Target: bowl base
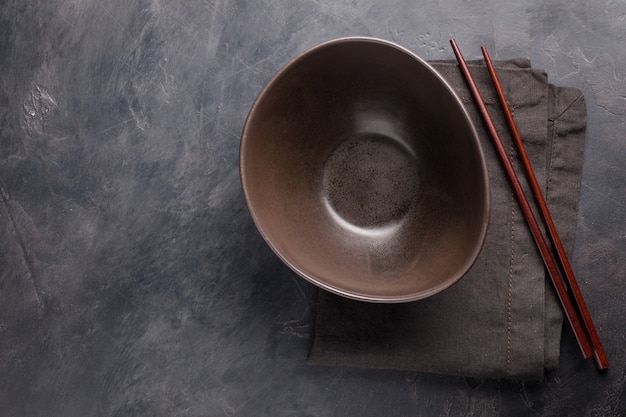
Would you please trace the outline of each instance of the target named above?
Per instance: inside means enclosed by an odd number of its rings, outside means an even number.
[[[417,159],[411,149],[396,139],[376,133],[360,133],[346,138],[330,155],[324,164],[323,187],[323,194],[327,208],[332,211],[333,217],[349,229],[366,234],[394,229],[402,223],[418,199],[419,189],[419,180]]]

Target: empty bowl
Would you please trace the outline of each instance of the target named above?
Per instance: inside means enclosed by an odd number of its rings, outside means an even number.
[[[251,214],[258,229],[273,251],[294,271],[319,287],[346,297],[371,302],[403,302],[421,299],[440,292],[460,279],[469,269],[479,254],[486,234],[489,210],[488,174],[479,140],[465,108],[450,86],[431,66],[406,49],[386,41],[370,38],[345,38],[327,42],[305,51],[284,66],[266,85],[252,107],[245,124],[240,146],[240,171],[243,190]]]

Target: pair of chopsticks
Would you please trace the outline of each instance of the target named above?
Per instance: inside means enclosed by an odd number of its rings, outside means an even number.
[[[481,46],[482,53],[507,121],[519,157],[521,161],[536,204],[539,209],[548,236],[557,255],[556,260],[547,244],[539,225],[506,151],[503,143],[488,112],[487,108],[474,80],[456,42],[453,38],[450,42],[463,74],[507,174],[517,200],[539,250],[557,294],[584,358],[594,357],[598,368],[602,370],[608,368],[608,360],[573,272],[533,170],[511,111],[505,97],[500,83],[486,48]],[[565,280],[561,279],[564,274]]]

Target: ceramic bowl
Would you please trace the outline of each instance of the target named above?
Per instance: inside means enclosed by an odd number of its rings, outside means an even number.
[[[266,85],[253,105],[245,124],[240,146],[240,174],[245,197],[256,226],[273,251],[294,271],[319,287],[346,297],[373,302],[403,302],[421,299],[440,292],[460,279],[472,265],[480,252],[488,225],[489,203],[488,177],[483,153],[474,127],[462,103],[447,82],[427,63],[406,49],[386,41],[369,38],[345,38],[327,42],[305,51],[284,66]]]

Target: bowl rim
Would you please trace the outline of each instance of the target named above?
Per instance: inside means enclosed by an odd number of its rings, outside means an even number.
[[[240,182],[248,209],[255,225],[262,237],[277,257],[293,271],[314,285],[334,294],[358,301],[377,303],[402,303],[416,301],[430,297],[452,286],[464,277],[476,262],[483,247],[486,239],[491,211],[491,195],[489,175],[483,148],[477,131],[467,109],[454,89],[446,79],[429,63],[408,49],[394,42],[379,38],[366,36],[346,36],[325,41],[313,46],[298,53],[279,68],[263,87],[253,103],[244,123],[241,136],[239,155],[239,166]],[[401,295],[376,295],[343,289],[325,282],[303,271],[283,255],[279,248],[273,243],[264,229],[252,204],[249,192],[246,186],[247,178],[245,170],[245,157],[251,120],[257,112],[257,108],[276,82],[287,72],[299,62],[318,51],[333,45],[354,42],[377,43],[400,51],[413,59],[435,76],[448,92],[455,102],[467,122],[476,146],[483,179],[483,185],[485,192],[484,209],[480,232],[480,239],[468,261],[458,272],[439,284],[426,291]]]

